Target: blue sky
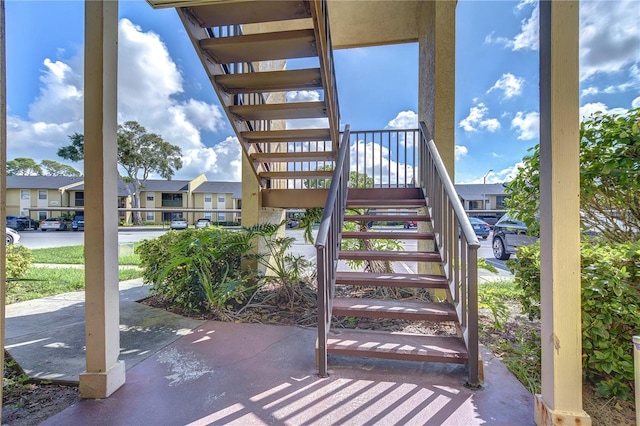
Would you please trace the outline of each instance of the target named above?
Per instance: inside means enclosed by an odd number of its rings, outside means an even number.
[[[456,183],[481,183],[484,175],[492,168],[486,182],[510,181],[527,150],[538,142],[538,96],[537,1],[489,1],[460,0],[457,7],[456,134]],[[184,166],[174,178],[189,179],[204,171],[210,180],[240,180],[240,147],[219,105],[217,97],[174,10],[154,10],[144,1],[120,1],[119,54],[119,121],[137,120],[149,130],[161,134],[164,139],[181,147],[184,155]],[[55,155],[59,147],[68,144],[67,135],[82,131],[83,25],[84,4],[79,1],[27,1],[7,0],[6,6],[8,133],[8,158],[25,157],[63,161]],[[622,112],[640,105],[640,0],[610,1],[580,1],[581,112],[584,117],[596,111]],[[358,130],[417,126],[418,53],[414,44],[335,52],[342,122]],[[299,93],[298,97],[315,95]]]

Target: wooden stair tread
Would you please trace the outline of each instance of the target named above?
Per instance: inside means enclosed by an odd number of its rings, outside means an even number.
[[[229,37],[213,38],[204,39],[199,41],[200,48],[209,55],[216,62],[222,64],[263,61],[297,58],[318,57],[315,40],[315,34],[313,29],[298,30],[252,34]]]
[[[407,239],[414,240],[434,240],[434,233],[430,233],[418,232],[414,230],[396,231],[379,231],[371,230],[373,231],[361,232],[342,231],[342,239],[392,239],[403,240]]]
[[[259,175],[261,178],[282,179],[324,179],[331,178],[333,173],[332,171],[324,171],[311,170],[307,171],[293,171],[271,172],[260,172]]]
[[[264,92],[270,92],[319,89],[323,87],[320,70],[316,69],[308,69],[281,71],[258,72],[235,74],[223,74],[214,76],[214,82],[220,86],[226,92],[232,94]]]
[[[344,221],[358,221],[367,222],[372,221],[376,222],[383,221],[417,221],[426,222],[431,220],[426,214],[420,215],[412,214],[390,214],[382,213],[380,214],[375,214],[353,215],[349,214],[344,216]]]
[[[426,302],[407,300],[382,300],[362,298],[334,298],[332,308],[333,315],[373,318],[386,318],[416,321],[457,321],[457,316],[456,311],[452,304],[448,303]]]
[[[432,288],[439,288],[444,289],[448,288],[448,283],[446,277],[440,275],[426,274],[381,273],[374,273],[354,271],[338,271],[336,274],[336,284],[369,286],[390,287]]]
[[[301,119],[314,118],[327,118],[327,110],[323,101],[316,101],[314,102],[276,103],[270,104],[248,105],[235,105],[229,107],[229,112],[241,120],[245,121],[258,120]]]
[[[318,161],[334,161],[335,157],[334,152],[277,152],[275,153],[256,153],[250,154],[250,158],[256,161],[283,162],[295,162]]]
[[[434,362],[465,363],[468,358],[468,353],[462,338],[451,336],[429,336],[399,333],[389,333],[374,331],[352,330],[341,329],[337,332],[333,330],[329,335],[327,349],[329,353],[340,355],[359,356],[413,361]]]
[[[195,6],[189,7],[189,11],[196,17],[203,28],[229,25],[291,20],[307,18],[311,17],[310,9],[308,2],[301,1],[279,0],[272,0],[268,1],[256,1],[251,3],[250,7],[244,2],[216,2],[200,6]]]
[[[309,129],[301,129],[281,130],[263,131],[241,132],[241,137],[245,140],[252,143],[267,142],[273,142],[277,143],[282,142],[297,142],[320,141],[330,141],[331,137],[330,132],[328,128],[313,128]]]
[[[416,208],[421,207],[426,207],[425,199],[351,199],[347,198],[347,207],[357,208],[366,207],[412,207]]]
[[[439,253],[435,252],[405,251],[377,251],[355,250],[340,250],[339,255],[339,259],[348,260],[366,260],[399,261],[411,261],[434,262],[440,262],[441,260]]]

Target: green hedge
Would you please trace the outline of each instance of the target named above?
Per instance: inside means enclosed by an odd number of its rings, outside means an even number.
[[[632,336],[640,331],[640,242],[620,243],[605,243],[583,242],[581,246],[582,326],[583,371],[587,379],[596,385],[599,393],[605,396],[629,399],[633,396],[634,374]],[[515,275],[516,283],[522,287],[523,291],[520,301],[525,311],[533,318],[540,316],[540,243],[518,249],[517,258],[507,263]]]

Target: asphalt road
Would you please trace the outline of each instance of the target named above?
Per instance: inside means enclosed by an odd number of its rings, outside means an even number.
[[[19,244],[23,245],[31,249],[53,247],[80,245],[84,245],[84,232],[60,231],[21,231]],[[167,232],[168,228],[120,228],[118,234],[118,239],[119,243],[129,243],[136,242],[157,237]],[[287,235],[296,238],[292,248],[292,253],[302,255],[307,259],[315,262],[316,256],[316,250],[314,246],[305,242],[303,236],[303,231],[296,229],[286,229]],[[486,240],[480,239],[481,247],[478,252],[478,256],[485,259],[499,269],[508,270],[503,262],[494,258],[491,246],[491,236]],[[405,248],[408,250],[416,250],[417,241],[407,241]],[[410,268],[413,266],[409,265],[406,267]],[[398,232],[405,232],[402,229]]]

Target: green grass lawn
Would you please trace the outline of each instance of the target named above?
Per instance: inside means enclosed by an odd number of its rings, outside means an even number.
[[[6,302],[7,304],[59,294],[67,292],[84,290],[84,270],[76,268],[59,268],[31,267],[26,275],[23,279],[32,281],[15,281],[7,283]],[[142,271],[135,269],[123,269],[119,271],[119,280],[122,281],[142,277]]]
[[[76,246],[59,247],[51,248],[33,249],[32,252],[33,258],[32,263],[53,264],[84,264],[84,245],[78,245]],[[140,260],[138,255],[134,254],[119,257],[119,265],[139,265]],[[140,243],[135,243],[133,247],[137,247]]]

